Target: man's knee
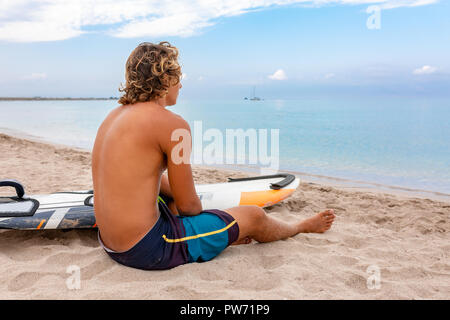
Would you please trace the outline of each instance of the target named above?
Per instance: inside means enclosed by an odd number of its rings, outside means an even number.
[[[249,206],[250,216],[251,214],[253,221],[254,219],[254,223],[257,223],[262,221],[266,218],[266,214],[264,210],[261,208],[255,205],[251,205],[253,206]]]

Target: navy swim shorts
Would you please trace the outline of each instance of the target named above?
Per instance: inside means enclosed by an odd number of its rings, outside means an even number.
[[[98,235],[99,242],[111,258],[121,264],[139,269],[152,270],[170,269],[179,265],[194,262],[201,262],[211,260],[237,239],[239,235],[239,228],[235,219],[226,212],[219,210],[206,210],[195,216],[178,216],[171,213],[161,196],[158,201],[160,216],[156,223],[142,239],[129,250],[122,252],[116,252],[107,248],[101,241],[100,231]]]

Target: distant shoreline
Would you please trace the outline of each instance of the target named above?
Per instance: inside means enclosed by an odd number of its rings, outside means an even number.
[[[66,100],[117,100],[120,98],[116,97],[107,97],[109,98],[103,97],[102,98],[86,97],[77,98],[71,97],[58,98],[56,97],[0,97],[0,101],[31,101],[52,100],[59,100],[57,101]]]

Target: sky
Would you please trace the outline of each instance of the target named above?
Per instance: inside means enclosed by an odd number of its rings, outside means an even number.
[[[188,1],[180,0],[81,0],[77,1],[43,0],[0,0],[0,96],[17,97],[99,97],[120,96],[119,87],[124,81],[124,68],[127,57],[138,44],[145,41],[153,42],[168,41],[180,50],[179,60],[184,74],[180,96],[189,99],[241,99],[245,96],[251,96],[255,87],[256,95],[268,99],[288,99],[306,96],[337,95],[357,95],[450,96],[450,0],[234,0],[229,1],[209,0]]]

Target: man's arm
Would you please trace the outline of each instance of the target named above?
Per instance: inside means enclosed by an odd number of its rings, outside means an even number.
[[[167,174],[163,174],[161,177],[160,188],[160,194],[166,197],[164,200],[166,204],[169,208],[172,214],[176,215],[180,215],[174,201]]]
[[[171,190],[168,178],[166,174],[162,174],[161,178],[160,187],[160,193],[164,195],[173,199],[173,195]]]
[[[162,130],[161,145],[162,151],[166,154],[167,158],[168,183],[165,187],[164,191],[168,192],[167,185],[169,186],[171,196],[174,200],[180,215],[198,215],[202,210],[202,206],[196,192],[190,162],[190,158],[192,146],[191,134],[189,126],[185,120],[177,116],[175,119],[170,119],[170,124]],[[161,180],[161,188],[163,188],[163,178]]]

